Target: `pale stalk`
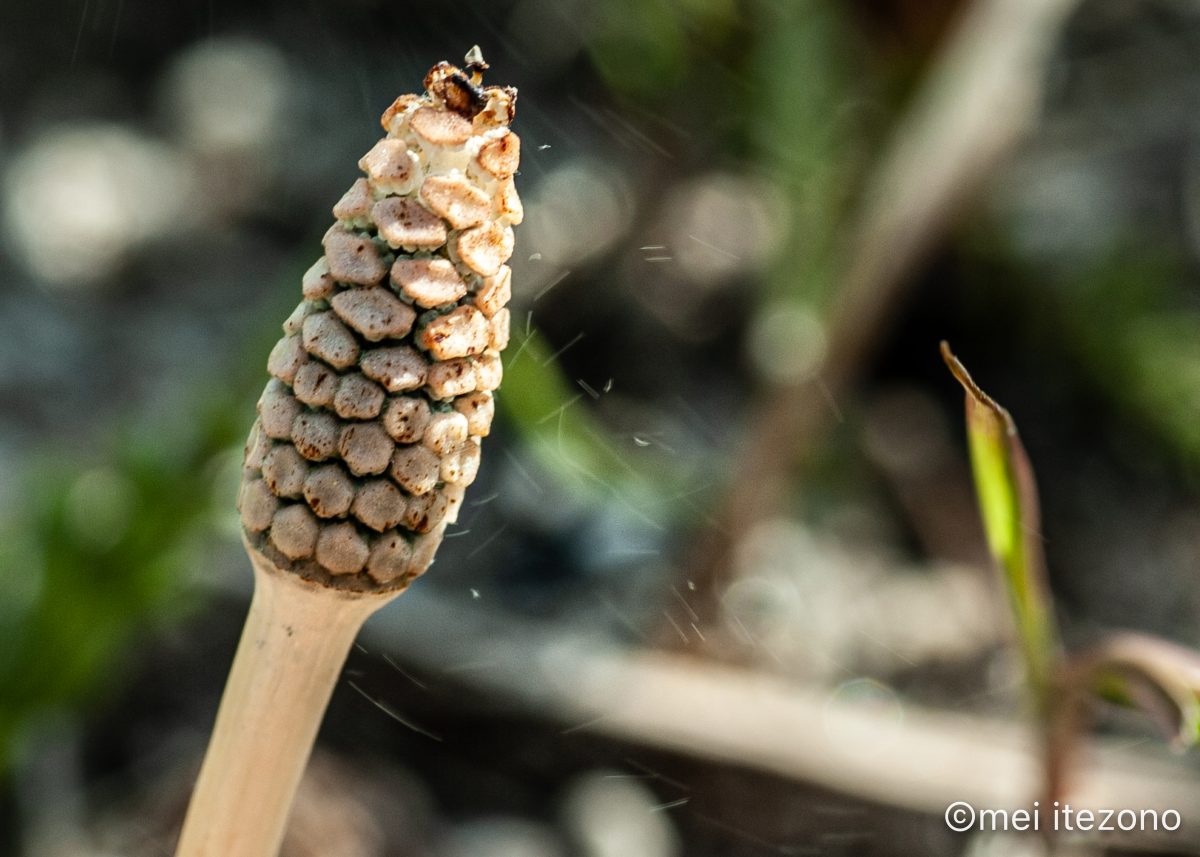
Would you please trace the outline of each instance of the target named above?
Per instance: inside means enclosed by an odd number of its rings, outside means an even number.
[[[462,69],[440,62],[426,75],[424,95],[402,94],[380,117],[385,134],[359,161],[361,174],[332,209],[335,222],[322,239],[323,255],[302,277],[300,302],[267,360],[268,381],[246,446],[238,504],[246,546],[255,568],[255,594],[178,847],[177,857],[274,857],[280,849],[291,804],[340,669],[364,620],[427,571],[448,526],[456,521],[466,488],[478,475],[481,439],[489,434],[502,367],[499,355],[509,340],[513,227],[524,215],[513,181],[519,163],[520,139],[510,130],[517,90],[481,84],[486,65],[476,47]]]
[[[278,569],[264,556],[248,546],[255,573],[254,595],[178,845],[175,857],[267,857],[279,852],[293,798],[305,768],[326,706],[353,641],[367,617],[397,596],[399,592],[376,594],[333,590]]]

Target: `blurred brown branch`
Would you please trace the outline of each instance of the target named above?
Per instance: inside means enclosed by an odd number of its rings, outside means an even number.
[[[731,554],[739,535],[780,508],[790,486],[794,468],[828,427],[836,399],[847,391],[885,335],[915,271],[973,199],[984,181],[1023,137],[1037,114],[1047,58],[1063,22],[1077,0],[976,0],[952,32],[873,175],[845,244],[838,291],[827,322],[829,348],[818,379],[764,389],[749,417],[733,477],[714,524],[701,535],[683,570],[698,590],[694,607],[711,623],[730,572]]]
[[[566,627],[507,616],[476,601],[456,602],[422,587],[394,607],[375,616],[367,630],[384,647],[403,654],[404,663],[472,687],[575,729],[584,729],[628,741],[768,773],[902,809],[940,815],[952,802],[965,800],[980,808],[1021,809],[1038,796],[1041,746],[1033,733],[1010,722],[905,707],[901,715],[836,699],[819,690],[799,687],[774,677],[657,652],[626,649]],[[1200,778],[1183,766],[1111,745],[1096,750],[1079,770],[1071,802],[1076,807],[1180,808],[1200,805]],[[1180,830],[1138,843],[1139,847],[1200,845],[1200,823],[1186,817]]]

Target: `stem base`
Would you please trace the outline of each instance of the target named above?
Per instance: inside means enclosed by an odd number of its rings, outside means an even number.
[[[291,804],[307,763],[321,721],[350,648],[366,618],[400,593],[364,594],[322,588],[275,567],[265,556],[247,545],[254,568],[256,588],[176,851],[176,857],[274,857],[280,848]]]

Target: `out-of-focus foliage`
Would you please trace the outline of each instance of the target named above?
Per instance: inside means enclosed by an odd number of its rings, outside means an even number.
[[[1066,288],[1058,325],[1070,349],[1088,366],[1090,376],[1123,410],[1149,425],[1187,466],[1192,474],[1200,473],[1200,315],[1193,302],[1173,285],[1186,275],[1182,265],[1171,254],[1124,246],[1115,248],[1112,259],[1088,272],[1074,288]]]
[[[790,220],[786,243],[767,282],[768,296],[776,301],[805,303],[822,310],[832,295],[835,267],[844,261],[837,256],[846,249],[837,242],[868,157],[863,147],[871,88],[880,84],[852,71],[863,67],[861,51],[838,4],[808,0],[796,4],[761,5],[762,27],[748,63],[748,77],[754,84],[746,96],[752,106],[749,116],[751,146],[773,184],[784,189],[789,205]]]
[[[21,513],[5,521],[0,537],[0,572],[5,582],[5,597],[0,600],[0,769],[7,761],[13,744],[34,719],[59,707],[77,705],[106,678],[118,685],[117,657],[140,635],[152,633],[156,624],[178,615],[187,605],[179,598],[184,574],[202,560],[202,538],[210,535],[214,506],[230,502],[223,468],[245,412],[239,400],[225,393],[197,400],[194,415],[179,415],[175,424],[121,433],[104,463],[90,469],[68,453],[42,462],[23,478]]]
[[[616,448],[587,410],[588,393],[579,387],[573,393],[543,336],[533,329],[517,335],[505,360],[505,378],[502,390],[497,396],[502,413],[543,465],[573,491],[596,503],[619,502],[660,527],[683,512],[677,500],[689,475],[678,459],[653,448],[642,448],[636,466]]]
[[[706,54],[718,47],[741,22],[735,0],[685,0],[681,2],[625,0],[615,0],[601,5],[595,10],[595,36],[588,46],[598,71],[613,89],[632,98],[660,101],[679,88],[687,85],[696,64],[706,61]]]

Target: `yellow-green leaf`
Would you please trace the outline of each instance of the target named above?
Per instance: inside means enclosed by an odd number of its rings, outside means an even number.
[[[1036,486],[1032,470],[1010,414],[978,386],[944,341],[940,346],[944,360],[965,391],[968,443],[979,505],[989,548],[1003,576],[1031,683],[1040,705],[1045,703],[1059,646],[1057,631],[1047,589]]]

